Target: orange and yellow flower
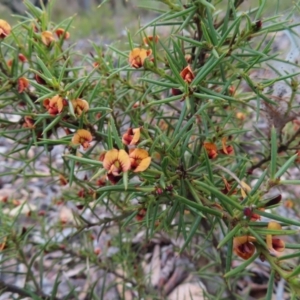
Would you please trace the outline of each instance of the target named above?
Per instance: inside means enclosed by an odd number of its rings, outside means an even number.
[[[215,159],[218,155],[217,151],[217,147],[216,144],[208,142],[204,142],[204,147],[207,152],[207,154],[210,160],[211,159]]]
[[[41,33],[41,38],[43,43],[48,47],[50,46],[53,41],[55,41],[55,39],[52,32],[49,31],[45,31]]]
[[[230,155],[233,154],[234,150],[232,146],[230,145],[226,145],[227,139],[227,137],[223,137],[222,140],[222,150],[221,148],[220,152],[226,155]]]
[[[56,95],[50,99],[46,98],[43,102],[44,107],[48,110],[49,114],[54,115],[56,115],[62,112],[64,106],[67,106],[67,100],[58,95]]]
[[[122,138],[122,142],[126,145],[136,145],[139,141],[140,137],[140,133],[141,129],[139,128],[129,128],[126,133],[123,134]]]
[[[75,114],[79,116],[84,112],[87,112],[89,109],[89,104],[86,100],[82,99],[74,99],[76,100],[72,100],[72,104],[74,109]]]
[[[256,246],[252,243],[256,241],[255,237],[249,236],[240,236],[238,237],[234,237],[233,243],[233,247],[234,253],[245,260],[250,258],[255,252]]]
[[[134,68],[140,68],[143,66],[145,59],[151,55],[152,51],[151,49],[145,50],[147,49],[139,48],[134,48],[129,54],[129,64]]]
[[[195,77],[195,76],[189,64],[188,66],[183,69],[180,73],[180,75],[186,83],[190,84],[193,80]]]
[[[133,172],[142,172],[148,168],[151,162],[151,158],[149,155],[148,151],[141,149],[135,148],[137,149],[131,149],[129,153],[130,160],[131,166],[131,170],[132,168]]]
[[[20,77],[17,82],[18,93],[22,93],[28,88],[29,84],[29,83],[28,79],[24,77]]]
[[[66,31],[62,28],[57,28],[55,32],[58,38],[60,38],[62,36],[64,40],[65,40],[69,39],[70,35],[71,34],[67,31]]]
[[[33,129],[35,128],[34,121],[32,118],[33,117],[27,116],[25,116],[24,119],[23,127],[26,128]]]
[[[113,149],[106,152],[103,159],[103,166],[107,171],[108,169],[108,174],[112,174],[114,176],[119,176],[123,172],[127,172],[130,168],[130,159],[126,151],[122,149],[121,150],[115,149]]]
[[[268,249],[272,254],[276,255],[276,252],[283,252],[285,249],[285,243],[281,239],[273,237],[271,234],[267,234],[269,235],[266,235],[266,243],[268,247]],[[281,225],[277,222],[273,221],[270,221],[268,224],[268,229],[275,230],[280,230],[282,229]]]
[[[4,20],[0,19],[0,39],[3,39],[9,35],[11,31],[11,26]]]
[[[83,129],[78,129],[73,136],[72,140],[72,144],[77,145],[79,145],[80,144],[85,150],[89,148],[93,138],[91,133],[87,130]]]

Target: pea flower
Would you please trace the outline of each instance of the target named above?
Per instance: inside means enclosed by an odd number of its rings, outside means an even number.
[[[9,35],[11,31],[11,26],[4,20],[0,19],[0,39],[3,39]]]
[[[232,195],[237,193],[237,189],[235,189],[231,191],[232,187],[232,185],[227,181],[225,177],[222,177],[224,184],[224,188],[220,191],[224,194],[229,194],[230,190],[231,192],[230,194]]]
[[[285,243],[281,239],[275,238],[270,234],[266,235],[266,242],[270,253],[276,255],[276,252],[283,252],[285,248]],[[282,229],[281,225],[277,222],[273,221],[270,221],[268,224],[268,229],[275,230],[280,230]]]
[[[49,114],[54,115],[56,115],[62,112],[64,106],[67,106],[67,101],[60,96],[58,94],[50,99],[46,98],[43,102],[44,107],[48,110]]]
[[[147,209],[143,208],[141,209],[137,212],[136,219],[138,221],[142,221],[145,217],[147,213]]]
[[[256,241],[255,237],[249,236],[240,236],[238,237],[234,237],[233,243],[233,247],[234,253],[243,259],[249,259],[255,252],[255,245],[252,243]]]
[[[43,43],[48,47],[50,46],[53,41],[55,41],[55,39],[52,32],[49,31],[45,31],[41,33],[41,38]]]
[[[130,168],[130,159],[126,151],[122,149],[121,150],[115,149],[113,149],[106,152],[103,159],[103,166],[107,171],[108,169],[108,174],[112,174],[114,176],[119,176],[123,172],[127,172]]]
[[[131,166],[133,172],[142,172],[148,168],[151,162],[151,158],[146,150],[137,148],[135,149],[131,149],[129,155]]]
[[[122,138],[122,142],[126,145],[136,145],[139,141],[140,137],[140,133],[141,129],[139,128],[129,128],[126,133],[123,134]]]
[[[85,150],[88,148],[89,148],[90,144],[91,143],[93,138],[92,139],[92,135],[88,130],[82,129],[78,129],[73,136],[72,140],[72,144],[76,145],[80,144]]]
[[[228,138],[224,137],[222,139],[222,149],[220,151],[222,154],[229,155],[233,154],[234,150],[232,146],[230,145],[226,145],[227,139]]]
[[[55,32],[58,38],[60,38],[62,36],[64,40],[65,40],[69,39],[70,35],[71,34],[67,31],[66,31],[62,28],[57,28]]]
[[[29,82],[27,78],[23,77],[20,77],[17,82],[18,93],[20,93],[20,94],[24,92],[28,87],[29,86]]]
[[[24,119],[23,127],[26,128],[33,129],[35,128],[34,121],[32,118],[33,117],[27,116],[25,116]]]
[[[141,68],[143,65],[146,58],[151,55],[152,51],[153,50],[148,49],[148,50],[141,48],[134,48],[129,54],[129,64],[134,68]]]
[[[82,99],[74,99],[76,100],[72,100],[72,104],[74,109],[75,114],[79,116],[84,112],[87,112],[89,109],[89,104],[86,100]]]
[[[214,143],[204,142],[204,147],[207,152],[207,156],[208,154],[209,159],[215,159],[218,155],[217,151],[217,147]]]
[[[153,36],[148,36],[143,38],[143,42],[145,46],[148,46],[149,44],[155,42],[153,43],[157,43],[159,39],[159,36],[157,35]]]
[[[180,75],[186,83],[190,84],[193,80],[195,77],[195,76],[189,64],[188,66],[183,69],[180,73]]]

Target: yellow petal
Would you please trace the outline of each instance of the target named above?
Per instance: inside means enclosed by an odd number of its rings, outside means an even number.
[[[76,145],[80,144],[80,137],[78,133],[77,132],[73,135],[72,140],[72,144]]]
[[[11,31],[11,26],[4,20],[0,19],[0,38],[2,39],[9,35]]]
[[[272,239],[272,235],[266,235],[266,243],[269,250],[273,250]]]
[[[142,172],[148,168],[151,162],[151,157],[146,157],[148,158],[144,158],[140,163],[133,171],[134,172]]]
[[[223,137],[222,140],[222,148],[224,153],[228,155],[228,153],[226,145],[227,137]]]
[[[268,229],[277,230],[281,230],[282,228],[281,226],[278,222],[272,221],[271,220],[268,224]]]
[[[140,128],[135,128],[134,130],[133,128],[133,132],[134,134],[132,140],[130,143],[130,145],[136,145],[140,138]]]
[[[51,106],[55,106],[53,105],[57,104],[57,102],[60,97],[59,95],[57,95],[53,96],[50,100],[49,105]]]
[[[147,151],[143,149],[137,149],[139,148],[135,149],[131,151],[130,152],[129,157],[131,158],[138,159],[142,160],[148,157],[149,157],[148,151]]]
[[[117,149],[114,149],[107,151],[104,158],[103,162],[103,166],[106,170],[110,170],[112,164],[114,164],[114,162],[118,160],[118,156],[119,152]]]
[[[52,32],[48,31],[44,31],[43,33],[42,31],[41,38],[43,43],[47,46],[48,46],[52,43],[51,42],[55,40],[53,36]]]
[[[217,151],[217,147],[216,144],[207,142],[204,142],[204,148],[207,150],[212,150]]]
[[[74,99],[76,100],[72,100],[72,104],[75,112],[79,115],[81,115],[82,112],[87,112],[89,109],[89,105],[87,101],[83,99]]]
[[[272,221],[271,220],[268,224],[268,229],[277,230],[281,230],[282,227],[281,226],[278,222]],[[273,239],[271,234],[267,234],[269,235],[266,235],[266,243],[268,247],[269,250],[271,251],[275,250],[273,248]]]
[[[63,102],[63,98],[62,97],[58,97],[57,102],[57,107],[59,114],[63,109],[64,105]]]
[[[129,62],[131,66],[136,67],[140,67],[143,65],[144,61],[152,52],[150,49],[146,50],[147,49],[138,48],[134,48],[129,54]],[[137,64],[138,66],[135,65]]]
[[[125,172],[129,170],[131,166],[130,159],[126,151],[122,149],[120,150],[119,151],[118,156],[118,160],[120,163],[122,167],[122,171]]]
[[[252,236],[237,236],[239,237],[234,237],[233,244],[234,248],[235,247],[239,246],[247,242],[255,242],[256,240],[256,238]]]
[[[78,129],[77,132],[81,138],[83,138],[87,141],[91,142],[92,140],[92,135],[88,130],[82,129]]]
[[[85,112],[87,112],[89,109],[89,104],[86,100],[82,99],[77,99],[77,103],[80,108]]]

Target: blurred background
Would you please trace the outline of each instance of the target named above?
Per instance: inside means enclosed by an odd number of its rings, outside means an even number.
[[[106,42],[115,41],[127,35],[126,30],[130,30],[132,34],[138,29],[141,23],[144,24],[152,19],[160,13],[164,11],[165,5],[163,1],[143,0],[45,0],[30,0],[34,4],[41,7],[41,1],[48,4],[51,8],[51,19],[56,23],[62,22],[65,19],[73,16],[74,20],[70,29],[71,35],[74,41],[79,38],[93,38],[101,36]],[[12,24],[18,21],[17,13],[25,15],[25,8],[21,0],[0,0],[0,18],[4,18]],[[293,0],[280,1],[276,0],[266,0],[264,16],[273,15],[277,9],[279,13],[284,15],[289,8],[293,5]],[[256,7],[260,0],[240,0],[244,3],[240,6],[241,11],[245,9],[250,9]],[[216,8],[216,14],[227,6],[228,0],[212,1]],[[187,0],[182,0],[181,3],[187,3]]]

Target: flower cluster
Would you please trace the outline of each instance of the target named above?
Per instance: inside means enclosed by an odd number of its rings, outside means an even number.
[[[235,237],[233,241],[233,245],[234,253],[240,257],[244,259],[249,259],[255,252],[256,248],[255,244],[257,241],[256,237],[246,235],[248,236],[241,236]],[[267,234],[266,237],[266,243],[268,250],[273,256],[277,256],[279,252],[283,252],[285,249],[285,245],[284,241],[278,238],[271,234]],[[268,224],[268,229],[271,230],[280,230],[282,229],[280,224],[274,221],[270,221]]]
[[[108,171],[107,176],[111,183],[115,184],[121,179],[121,174],[131,170],[135,173],[142,172],[146,170],[149,166],[151,162],[151,158],[147,150],[138,148],[132,148],[127,152],[122,149],[112,149],[104,153],[100,157],[100,159],[103,163],[103,167]],[[140,137],[140,128],[129,128],[122,138],[122,142],[126,145],[132,146],[138,144]]]
[[[50,31],[46,30],[48,31],[43,31],[41,34],[41,39],[44,45],[48,47],[50,47],[53,42],[55,42],[55,40],[54,33]],[[55,33],[58,38],[63,38],[64,40],[69,39],[70,35],[69,32],[68,32],[61,28],[59,28],[55,30]]]

